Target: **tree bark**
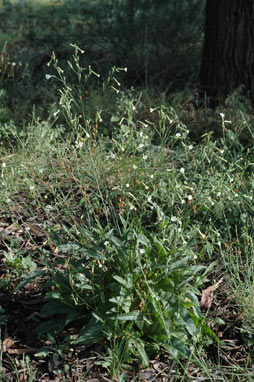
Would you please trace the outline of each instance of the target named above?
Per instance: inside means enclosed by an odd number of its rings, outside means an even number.
[[[206,4],[205,35],[200,76],[201,90],[208,96],[216,99],[223,100],[233,91],[241,85],[246,92],[254,92],[254,0],[207,0]]]

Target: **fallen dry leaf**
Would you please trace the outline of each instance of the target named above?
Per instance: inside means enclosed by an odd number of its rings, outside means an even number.
[[[28,379],[26,379],[26,375],[24,373],[20,373],[19,376],[19,382],[24,382]]]
[[[2,352],[8,352],[10,348],[14,342],[12,338],[10,337],[6,337],[8,338],[5,338],[2,344]]]
[[[222,283],[223,279],[222,277],[220,280],[211,286],[202,291],[202,294],[200,303],[200,307],[204,309],[209,309],[211,306],[213,299],[213,294],[214,292],[219,286]]]
[[[26,354],[32,354],[37,352],[38,350],[38,348],[21,348],[19,349],[10,349],[8,350],[8,354],[15,354],[19,355]]]

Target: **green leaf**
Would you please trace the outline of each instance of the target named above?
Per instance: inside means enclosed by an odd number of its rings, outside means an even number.
[[[173,338],[172,340],[172,344],[174,348],[178,350],[181,354],[186,356],[189,357],[191,353],[190,350],[187,345],[178,338]]]
[[[91,258],[95,258],[100,259],[105,258],[105,256],[100,250],[88,249],[83,249],[81,252],[82,255],[85,256],[89,256]]]
[[[170,345],[166,344],[162,344],[163,348],[171,355],[174,360],[175,360],[179,358],[179,354],[178,350],[174,347]]]
[[[32,280],[36,278],[37,277],[41,276],[46,273],[46,270],[41,270],[39,271],[35,271],[31,273],[19,283],[20,284],[16,287],[15,291],[16,291],[22,288],[23,287]]]
[[[39,336],[40,336],[45,333],[50,333],[54,335],[56,335],[62,331],[64,329],[65,325],[65,318],[57,318],[59,319],[54,318],[54,319],[48,321],[40,325],[39,326],[36,331],[37,331]]]
[[[196,316],[200,318],[202,317],[199,301],[197,297],[192,291],[188,290],[184,296],[190,300],[192,304],[192,308],[195,315]],[[194,314],[190,313],[192,317],[194,316],[192,315]]]
[[[118,248],[122,247],[123,244],[121,240],[116,237],[112,235],[110,235],[108,236],[107,234],[106,239],[111,241],[114,244],[116,248]]]
[[[51,291],[53,292],[49,292],[47,295],[47,298],[51,300],[60,300],[62,301],[63,299],[61,293],[57,291]]]
[[[53,350],[51,347],[47,346],[43,346],[38,350],[39,351],[35,353],[35,357],[41,357],[39,358],[47,357],[51,352],[52,354]]]
[[[127,288],[131,288],[132,286],[131,282],[130,281],[129,279],[128,281],[123,278],[122,277],[117,275],[113,275],[113,278],[121,284]]]
[[[207,335],[208,336],[214,340],[219,343],[220,341],[219,339],[210,327],[204,323],[202,325],[202,333],[203,335]]]
[[[124,135],[129,133],[130,131],[130,130],[129,126],[123,124],[122,123],[120,127],[121,129],[121,130]]]
[[[121,277],[117,275],[113,275],[113,278],[120,283],[125,286],[126,286],[126,280]]]
[[[89,323],[89,324],[82,328],[81,330],[78,338],[71,343],[76,344],[81,344],[94,343],[98,342],[102,339],[104,338],[102,331],[103,327],[101,323],[97,322],[92,318]]]
[[[173,338],[171,342],[171,344],[163,343],[161,344],[166,351],[175,359],[179,359],[180,355],[189,357],[191,353],[187,345],[183,342],[177,338]]]
[[[113,117],[112,115],[110,121],[113,122],[118,122],[122,119],[118,116],[113,115]]]
[[[136,348],[141,358],[142,364],[144,367],[148,367],[149,363],[149,359],[147,353],[146,353],[144,344],[142,340],[138,339],[136,339],[135,342]]]
[[[127,374],[124,372],[123,372],[119,375],[118,380],[118,382],[127,382]]]
[[[144,317],[143,313],[135,311],[127,313],[119,315],[118,315],[115,317],[110,318],[113,320],[131,321],[142,320],[144,320],[145,317]]]
[[[86,174],[86,178],[87,178],[96,183],[96,177],[95,179],[92,175]]]
[[[66,304],[61,300],[57,300],[53,299],[55,300],[50,301],[43,306],[40,311],[41,314],[43,315],[50,316],[62,314],[69,315],[71,311],[73,315],[73,316],[78,315],[77,311],[71,306]]]
[[[195,325],[191,316],[187,313],[183,318],[184,325],[189,334],[193,337],[195,337],[197,333],[197,329]]]
[[[71,242],[64,244],[58,246],[58,250],[61,252],[65,253],[72,252],[70,253],[78,252],[80,248],[80,245],[79,245],[75,243],[69,243]]]

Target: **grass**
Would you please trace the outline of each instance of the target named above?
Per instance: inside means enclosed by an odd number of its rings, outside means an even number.
[[[176,381],[202,380],[207,381],[253,381],[253,258],[252,254],[253,234],[253,121],[251,104],[236,91],[228,99],[225,106],[213,110],[199,104],[194,90],[185,90],[159,95],[153,90],[123,86],[129,68],[113,66],[101,73],[85,63],[90,59],[75,43],[68,47],[68,61],[53,55],[50,63],[36,74],[38,83],[33,82],[23,63],[21,81],[14,75],[3,75],[0,112],[1,208],[1,291],[0,324],[2,329],[1,380],[46,381],[50,380],[83,381],[100,377],[122,381],[155,378]],[[38,24],[52,14],[64,24],[63,8],[41,8],[45,13],[41,19],[37,18],[37,9],[27,2],[25,6],[6,4],[4,16],[11,15],[10,23],[16,21],[18,6],[35,35],[43,28]],[[210,309],[200,309],[202,291],[223,277],[223,282],[215,292]],[[20,46],[24,39],[28,50],[36,50],[22,26],[17,37]],[[7,63],[5,74],[9,73],[11,60],[3,48],[1,59]],[[10,32],[7,36],[14,52],[13,37]],[[25,101],[17,92],[30,96]],[[68,2],[69,6],[74,15],[74,3]],[[63,26],[58,27],[59,34],[64,33]]]

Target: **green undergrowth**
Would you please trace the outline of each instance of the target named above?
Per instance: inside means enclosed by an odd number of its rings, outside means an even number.
[[[155,364],[153,377],[177,381],[201,380],[212,381],[253,381],[253,302],[253,197],[254,133],[253,104],[237,89],[218,109],[210,109],[208,100],[201,100],[196,87],[202,42],[204,0],[178,1],[128,0],[114,1],[58,0],[2,0],[0,4],[0,200],[1,206],[0,229],[0,324],[1,330],[0,379],[4,381],[92,380],[101,374],[116,381],[144,380]],[[203,290],[219,281],[208,307],[199,308]],[[80,359],[84,369],[77,376],[74,363],[79,367]]]
[[[213,111],[207,109],[195,110],[191,95],[177,94],[170,103],[148,100],[147,94],[122,88],[120,79],[127,69],[114,67],[105,80],[90,67],[81,67],[79,57],[84,53],[74,44],[74,54],[67,66],[75,79],[70,85],[57,59],[53,56],[46,78],[48,88],[57,84],[58,94],[46,120],[40,120],[34,112],[30,122],[22,130],[16,129],[7,111],[1,111],[0,132],[8,144],[1,147],[1,212],[10,218],[8,230],[2,232],[5,248],[2,252],[4,271],[0,283],[4,291],[16,288],[16,293],[22,293],[28,283],[40,288],[45,300],[40,313],[43,318],[35,333],[41,345],[37,358],[52,356],[56,364],[68,348],[84,345],[101,345],[101,352],[97,357],[96,363],[107,370],[111,376],[117,377],[133,367],[134,362],[146,368],[152,358],[161,355],[166,359],[199,365],[207,361],[206,368],[202,367],[202,373],[212,380],[212,365],[206,357],[206,349],[225,347],[224,338],[218,337],[219,328],[226,325],[222,317],[217,320],[200,309],[201,290],[223,277],[229,281],[226,294],[243,318],[236,341],[242,341],[251,353],[253,345],[253,313],[251,307],[253,288],[252,274],[253,206],[253,119],[248,110],[249,105],[235,95],[229,99],[225,109]],[[0,325],[8,327],[8,311],[1,306]],[[90,94],[99,101],[90,109]],[[197,134],[198,122],[203,126],[203,134]],[[236,112],[233,107],[234,102],[240,103]],[[237,373],[244,369],[238,364]],[[93,78],[97,86],[91,87]]]
[[[61,0],[57,1],[31,0],[21,1],[5,0],[0,8],[1,20],[0,25],[0,87],[8,91],[8,105],[16,125],[22,127],[31,112],[31,105],[35,105],[37,116],[44,120],[48,115],[48,110],[55,101],[57,86],[49,88],[44,76],[48,71],[47,64],[54,50],[63,68],[67,69],[67,61],[73,56],[69,44],[74,42],[87,53],[82,56],[82,66],[87,66],[92,63],[97,72],[104,75],[113,67],[128,67],[128,71],[121,80],[127,87],[153,88],[157,95],[161,93],[161,88],[166,93],[186,87],[186,83],[190,84],[197,78],[203,34],[203,18],[204,0],[192,0],[188,2],[181,2],[174,0],[157,2],[152,0],[135,2],[128,0],[115,1],[109,0],[98,1],[94,0]],[[91,105],[98,100],[91,97]],[[66,69],[64,75],[69,76]],[[68,80],[72,82],[71,74]]]

